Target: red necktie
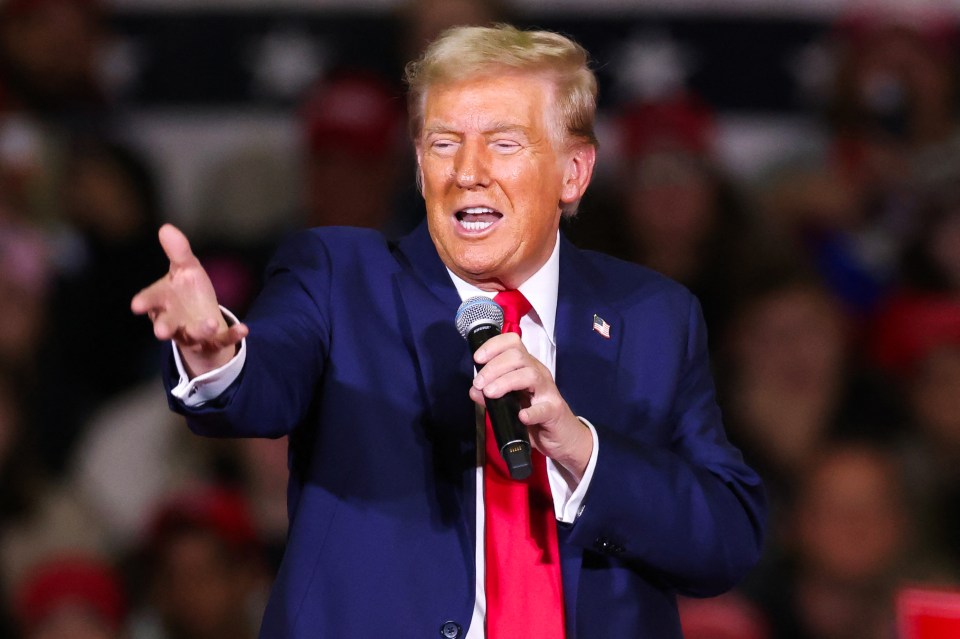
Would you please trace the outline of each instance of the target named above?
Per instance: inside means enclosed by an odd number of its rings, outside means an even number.
[[[532,475],[525,481],[512,480],[497,446],[489,419],[486,419],[486,434],[484,477],[487,639],[564,639],[564,613],[556,521],[544,455],[531,449]],[[531,309],[531,305],[518,290],[500,292],[494,299],[504,310],[503,332],[520,332],[519,320]]]

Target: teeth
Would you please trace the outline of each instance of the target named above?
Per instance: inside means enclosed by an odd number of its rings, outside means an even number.
[[[487,228],[492,225],[492,222],[478,221],[470,221],[460,220],[459,222],[462,227],[466,230],[471,231],[481,231]]]
[[[494,213],[494,209],[487,207],[470,207],[462,210],[462,213],[467,214],[475,214]]]

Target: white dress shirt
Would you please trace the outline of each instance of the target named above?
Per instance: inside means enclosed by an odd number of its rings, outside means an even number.
[[[531,304],[533,310],[521,319],[522,341],[528,352],[546,366],[552,375],[556,375],[556,356],[555,325],[559,279],[559,233],[553,251],[545,264],[518,288]],[[173,351],[180,380],[171,393],[189,407],[194,407],[217,397],[239,376],[246,358],[246,340],[243,340],[236,356],[224,366],[190,379],[181,360],[178,349],[174,346]],[[485,438],[485,421],[482,407],[477,406],[478,458],[476,476],[476,604],[465,639],[482,639],[485,635],[484,512],[483,499],[483,461]],[[578,515],[596,464],[599,443],[595,429],[585,418],[579,418],[589,429],[593,438],[593,451],[584,475],[576,486],[570,484],[570,473],[563,473],[551,459],[545,460],[553,499],[556,518],[561,522],[573,523]],[[462,301],[480,294],[493,299],[495,292],[483,291],[448,271]],[[239,321],[234,315],[221,307],[226,317],[233,322]]]

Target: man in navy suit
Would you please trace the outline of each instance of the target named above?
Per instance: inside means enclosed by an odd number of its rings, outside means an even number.
[[[760,481],[726,439],[715,401],[699,304],[686,289],[646,269],[575,248],[558,233],[561,216],[572,214],[591,179],[597,147],[593,131],[596,85],[583,48],[560,35],[502,27],[453,29],[407,68],[412,131],[427,214],[425,224],[394,245],[373,231],[345,228],[305,230],[283,245],[272,262],[264,290],[243,324],[218,305],[211,285],[181,232],[169,225],[159,231],[171,272],[133,298],[132,309],[150,315],[157,339],[174,341],[166,376],[172,408],[186,414],[192,430],[208,436],[290,436],[289,539],[264,619],[261,637],[538,637],[548,621],[541,611],[506,628],[489,622],[485,584],[484,508],[483,399],[517,391],[524,401],[518,419],[526,426],[532,447],[547,460],[562,583],[560,633],[568,638],[681,637],[675,595],[711,596],[732,587],[758,559],[766,510]],[[532,306],[519,322],[523,337],[508,332],[491,339],[472,357],[452,318],[463,298],[519,289]]]

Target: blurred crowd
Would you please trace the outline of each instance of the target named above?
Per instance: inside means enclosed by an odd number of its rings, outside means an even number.
[[[956,588],[960,583],[960,57],[960,15],[887,11],[851,13],[824,30],[832,74],[823,98],[807,114],[823,141],[782,151],[754,180],[737,177],[720,161],[717,112],[686,87],[601,102],[603,166],[566,233],[577,243],[646,265],[682,282],[698,295],[708,322],[719,394],[729,436],[764,477],[772,507],[764,559],[740,588],[718,599],[680,601],[688,639],[894,639],[894,601],[904,587]],[[172,216],[150,155],[131,142],[120,103],[105,84],[98,54],[111,35],[107,8],[97,0],[2,0],[0,15],[0,636],[22,639],[252,639],[284,544],[287,456],[284,440],[207,440],[194,437],[167,407],[158,379],[161,352],[146,321],[129,313],[131,295],[166,271],[155,230]],[[298,209],[256,234],[201,234],[195,247],[225,305],[240,316],[257,291],[265,262],[282,235],[298,227],[341,223],[375,227],[396,238],[421,220],[400,81],[346,65],[329,71],[304,93],[294,117],[303,143],[295,160],[301,185]],[[510,19],[505,7],[489,1],[415,0],[395,17],[405,35],[396,53],[399,67],[445,26]],[[240,203],[257,184],[243,184],[219,201]],[[229,224],[231,209],[211,213]]]

